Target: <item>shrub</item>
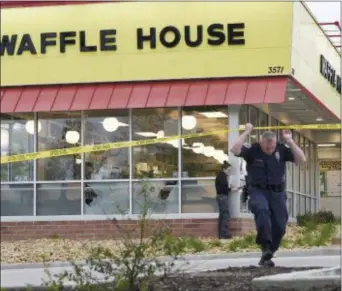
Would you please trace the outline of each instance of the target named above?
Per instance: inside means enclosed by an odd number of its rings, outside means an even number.
[[[315,223],[313,224],[332,223],[337,223],[338,221],[334,215],[331,211],[320,211],[316,213],[313,213],[309,212],[302,215],[297,216],[297,224],[300,226],[305,226]]]
[[[44,282],[44,286],[49,290],[64,290],[63,286],[65,281],[76,283],[74,290],[82,291],[101,290],[130,291],[138,291],[149,290],[149,287],[156,278],[157,273],[167,276],[175,265],[175,261],[179,259],[181,255],[185,253],[187,243],[184,239],[173,237],[170,229],[162,220],[158,221],[153,221],[153,226],[149,225],[149,214],[151,211],[151,206],[155,201],[150,193],[151,187],[145,182],[139,194],[143,201],[140,216],[137,222],[138,229],[134,229],[133,233],[121,226],[113,220],[114,225],[117,226],[124,237],[120,250],[114,253],[109,249],[101,247],[94,248],[90,251],[89,256],[86,260],[86,267],[71,261],[74,271],[72,272],[65,272],[56,276],[52,276],[47,268],[45,270],[50,280]],[[168,256],[170,260],[160,259],[157,257],[161,254]],[[103,280],[99,280],[95,273],[100,274]],[[193,240],[193,247],[198,249],[199,247]]]

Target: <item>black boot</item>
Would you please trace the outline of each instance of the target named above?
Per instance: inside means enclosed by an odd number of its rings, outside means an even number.
[[[271,260],[273,257],[273,253],[270,249],[269,246],[264,246],[262,249],[262,255],[259,264],[259,266],[268,267],[274,267],[275,265],[273,261]]]

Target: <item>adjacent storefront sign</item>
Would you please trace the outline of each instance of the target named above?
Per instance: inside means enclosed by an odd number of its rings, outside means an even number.
[[[325,79],[329,82],[332,87],[336,89],[339,94],[341,94],[341,76],[337,74],[336,70],[332,67],[332,66],[326,59],[322,54],[320,57],[320,72]]]
[[[280,2],[247,3],[231,2],[122,2],[120,3],[109,3],[9,9],[2,9],[2,24],[0,44],[2,86],[103,82],[169,79],[257,76],[290,74],[291,26],[292,3]]]

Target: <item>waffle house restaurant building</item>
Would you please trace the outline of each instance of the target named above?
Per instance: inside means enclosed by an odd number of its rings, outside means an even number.
[[[1,4],[1,158],[11,155],[122,141],[133,141],[192,133],[200,133],[237,128],[247,122],[260,126],[303,124],[340,123],[340,56],[304,5],[297,2],[230,3],[198,2],[141,3],[137,2],[97,3],[12,2]],[[194,138],[93,152],[1,164],[1,235],[3,240],[47,237],[54,235],[76,238],[103,238],[121,235],[107,218],[114,217],[131,229],[141,210],[141,190],[148,180],[150,217],[164,219],[171,222],[175,235],[217,236],[217,211],[214,178],[224,160],[229,160],[233,167],[232,185],[236,188],[242,185],[245,166],[243,161],[229,154],[228,149],[238,135],[237,130]],[[297,214],[319,210],[319,171],[317,157],[318,144],[329,142],[340,144],[340,131],[298,130],[293,132],[296,142],[304,149],[308,162],[304,167],[287,165],[287,200],[290,216],[294,220]],[[230,194],[231,234],[239,234],[253,229],[254,222],[238,190]],[[249,137],[251,142],[256,141],[260,132],[256,131]],[[97,197],[88,196],[86,188],[91,188]]]

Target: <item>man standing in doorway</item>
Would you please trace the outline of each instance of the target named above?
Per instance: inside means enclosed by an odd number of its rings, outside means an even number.
[[[217,200],[219,211],[218,225],[218,229],[219,239],[227,239],[231,238],[228,232],[229,209],[228,200],[228,196],[231,191],[230,186],[230,172],[231,165],[226,161],[224,161],[220,171],[217,175],[215,180],[215,184],[217,196]]]
[[[257,232],[256,243],[261,246],[262,253],[259,265],[273,267],[274,263],[272,260],[274,253],[278,250],[282,238],[285,234],[288,220],[286,188],[285,170],[286,162],[292,162],[298,165],[307,162],[303,152],[292,139],[292,135],[290,131],[283,131],[284,144],[277,142],[277,138],[275,132],[267,131],[262,134],[259,142],[251,144],[245,143],[247,136],[253,131],[253,124],[246,124],[244,131],[233,145],[230,150],[235,156],[243,158],[246,162],[247,166],[247,181],[249,189],[249,207],[255,218]]]

